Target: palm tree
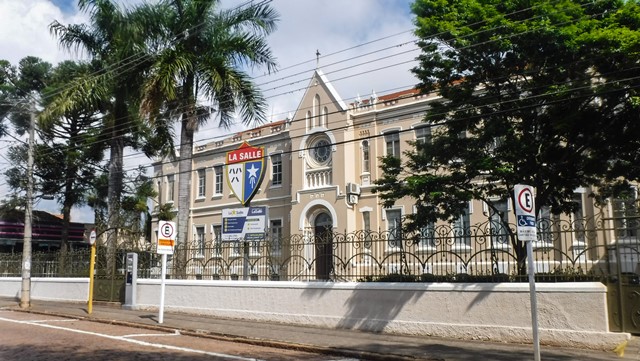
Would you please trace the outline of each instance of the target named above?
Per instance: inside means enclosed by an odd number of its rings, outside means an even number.
[[[275,70],[275,60],[264,38],[275,29],[278,14],[264,2],[230,9],[220,10],[220,0],[164,0],[155,5],[146,5],[147,17],[151,26],[159,26],[149,32],[148,44],[161,44],[145,85],[141,110],[153,122],[163,113],[169,112],[173,119],[180,122],[179,185],[177,228],[177,244],[186,243],[188,218],[190,207],[190,180],[192,169],[193,139],[198,126],[213,117],[217,119],[220,127],[227,128],[232,125],[235,114],[239,114],[244,124],[265,121],[266,101],[245,71],[246,67],[265,66],[269,72]],[[210,101],[210,106],[203,106],[197,101],[203,97]]]
[[[78,0],[79,10],[90,13],[90,22],[86,24],[72,24],[66,26],[55,21],[50,25],[51,32],[58,36],[60,44],[70,50],[85,50],[104,71],[96,75],[76,81],[66,92],[66,96],[60,97],[60,101],[52,103],[49,113],[55,116],[74,106],[72,103],[90,103],[99,104],[104,114],[104,139],[110,143],[108,202],[108,219],[107,226],[108,244],[115,248],[117,240],[117,230],[119,226],[120,205],[123,188],[123,154],[125,145],[134,145],[134,139],[128,136],[136,133],[138,125],[133,110],[137,109],[137,101],[143,73],[141,69],[149,59],[145,55],[139,41],[140,33],[136,27],[137,23],[130,20],[132,16],[130,12],[122,10],[110,0]]]

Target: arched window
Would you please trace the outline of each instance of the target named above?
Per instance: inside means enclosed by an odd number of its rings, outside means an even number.
[[[311,111],[307,111],[306,116],[306,125],[308,130],[312,128],[313,128],[313,123]]]
[[[369,173],[370,171],[370,154],[369,141],[365,139],[362,143],[362,172],[365,173]]]
[[[328,114],[328,110],[327,107],[323,107],[322,110],[321,118],[320,122],[320,126],[323,126],[328,128],[327,118]]]
[[[313,114],[312,127],[318,126],[320,122],[319,117],[320,119],[320,97],[317,93],[314,97],[313,104]]]

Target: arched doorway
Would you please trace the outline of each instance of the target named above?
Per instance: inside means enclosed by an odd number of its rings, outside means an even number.
[[[332,228],[333,226],[331,216],[327,213],[324,212],[317,215],[314,221],[314,237],[316,253],[316,280],[330,280],[330,275],[333,270],[333,239]]]

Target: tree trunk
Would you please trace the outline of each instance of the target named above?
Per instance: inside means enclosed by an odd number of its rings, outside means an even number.
[[[107,270],[115,266],[115,255],[118,244],[118,232],[120,225],[120,200],[123,189],[123,165],[124,135],[129,127],[125,126],[126,122],[130,122],[124,101],[116,98],[114,108],[114,118],[111,129],[110,159],[109,164],[108,207],[107,234]]]
[[[188,228],[191,200],[192,159],[194,130],[190,124],[189,113],[185,112],[182,119],[180,145],[178,202],[177,230],[176,243],[184,250],[188,247]],[[185,250],[182,255],[181,259],[174,258],[174,265],[184,279],[186,276],[186,269],[187,253]],[[179,261],[180,265],[176,264],[175,261]]]

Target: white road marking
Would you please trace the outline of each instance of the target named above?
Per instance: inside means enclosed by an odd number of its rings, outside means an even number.
[[[29,321],[16,320],[0,317],[0,321],[10,322],[15,323],[42,327],[72,332],[115,340],[132,343],[139,345],[172,350],[206,355],[211,356],[227,358],[236,360],[251,361],[263,361],[255,358],[248,358],[239,356],[200,350],[183,347],[168,345],[154,343],[137,340],[123,337],[124,336],[115,336],[93,332],[80,330],[58,326],[40,323],[36,323]]]
[[[181,335],[179,331],[178,330],[174,330],[174,333],[151,334],[132,334],[120,336],[121,337],[147,337],[166,336],[177,336]]]
[[[28,322],[39,323],[60,322],[71,322],[80,321],[77,319],[48,319],[43,320],[31,320]]]

